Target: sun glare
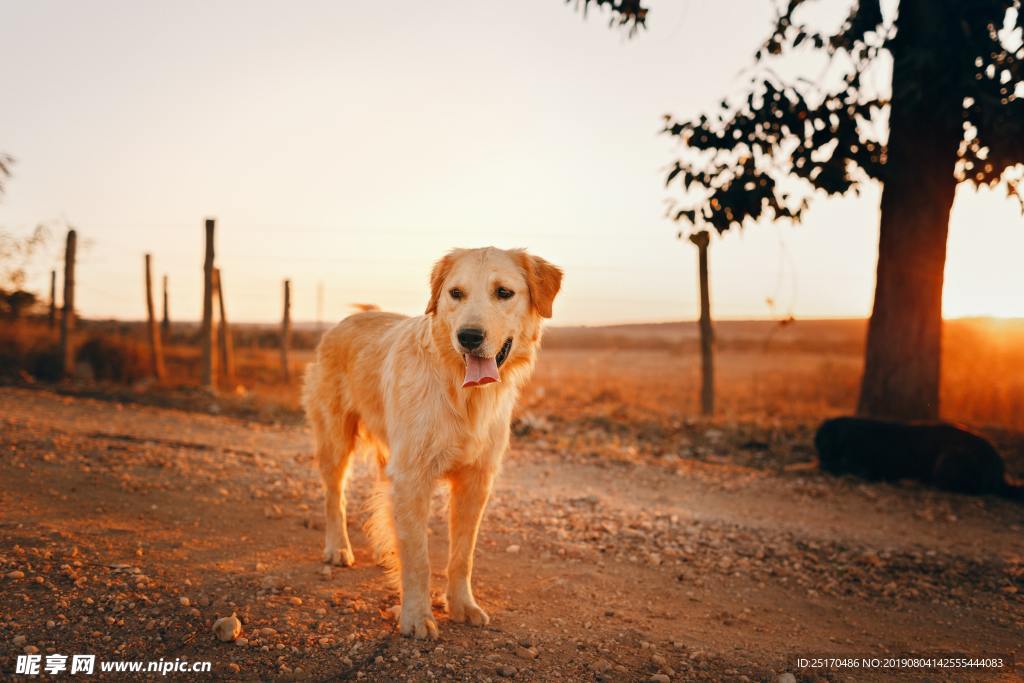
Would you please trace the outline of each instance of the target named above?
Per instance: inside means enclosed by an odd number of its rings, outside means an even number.
[[[1003,189],[979,191],[962,186],[958,192],[951,217],[943,300],[944,318],[979,317],[1006,318],[1024,317],[1024,219],[1016,202],[1006,198]]]

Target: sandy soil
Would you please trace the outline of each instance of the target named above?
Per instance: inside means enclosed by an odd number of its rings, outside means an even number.
[[[352,481],[350,522],[358,566],[326,570],[320,562],[321,495],[306,431],[166,409],[60,396],[43,391],[3,388],[0,392],[0,675],[10,675],[20,653],[96,654],[98,659],[212,661],[213,673],[187,679],[406,680],[792,680],[975,680],[1021,680],[1024,675],[1024,506],[997,499],[956,496],[913,486],[872,485],[819,475],[806,447],[767,465],[725,447],[717,457],[613,458],[592,449],[565,449],[558,428],[539,422],[519,431],[483,525],[475,578],[476,595],[493,620],[485,630],[440,620],[441,640],[423,643],[398,637],[385,613],[397,600],[366,548],[359,507],[372,475],[361,466]],[[882,657],[932,654],[1003,657],[1007,664],[1001,671],[799,668],[798,657]],[[441,491],[431,535],[435,588],[442,590],[446,538]],[[242,640],[218,642],[210,630],[214,619],[236,612],[243,623]],[[702,428],[706,440],[729,439],[718,428]]]

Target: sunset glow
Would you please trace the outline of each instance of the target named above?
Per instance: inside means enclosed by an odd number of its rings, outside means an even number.
[[[567,278],[554,323],[568,324],[690,319],[696,315],[696,250],[673,237],[680,227],[664,218],[664,170],[673,150],[657,131],[662,113],[694,114],[715,106],[721,91],[749,61],[770,16],[770,4],[716,3],[653,3],[661,19],[634,40],[609,34],[604,20],[583,21],[555,1],[533,0],[526,5],[449,2],[399,8],[376,4],[311,3],[286,18],[270,3],[249,3],[242,18],[228,5],[185,4],[172,17],[150,5],[29,3],[5,7],[1,32],[12,53],[36,56],[0,64],[0,77],[9,93],[0,120],[18,164],[0,208],[0,225],[21,234],[43,221],[68,221],[82,234],[79,304],[84,316],[138,318],[144,315],[140,278],[143,252],[153,252],[156,272],[170,277],[172,313],[179,319],[198,319],[201,299],[202,220],[218,218],[218,253],[233,319],[275,321],[282,278],[293,279],[296,319],[314,320],[318,285],[324,288],[323,318],[347,316],[350,303],[368,301],[410,314],[422,311],[430,264],[452,246],[524,246],[566,266]],[[818,199],[802,225],[758,225],[713,241],[711,253],[714,311],[716,318],[861,317],[870,314],[878,225],[878,188],[870,188],[858,198]],[[951,223],[944,312],[946,316],[1024,316],[1024,220],[1002,190],[982,193],[963,187]],[[43,292],[60,249],[59,238],[31,274],[32,287]],[[765,15],[716,33],[703,27],[723,24],[740,9]]]

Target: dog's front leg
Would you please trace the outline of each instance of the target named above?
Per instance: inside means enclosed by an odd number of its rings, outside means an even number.
[[[474,555],[480,521],[491,490],[493,472],[482,467],[470,467],[458,470],[450,475],[451,491],[449,528],[450,542],[448,572],[447,600],[450,617],[454,622],[465,622],[484,627],[490,619],[474,600],[471,583]]]
[[[401,576],[401,605],[399,615],[399,630],[404,635],[411,635],[421,639],[438,637],[437,625],[432,614],[429,587],[430,574],[427,531],[433,482],[410,476],[394,480],[392,486],[392,510]]]

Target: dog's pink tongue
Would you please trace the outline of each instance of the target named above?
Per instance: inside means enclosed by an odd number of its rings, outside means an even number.
[[[465,357],[466,363],[466,372],[463,387],[467,387],[478,386],[500,381],[498,370],[495,358],[483,358],[467,354]]]

